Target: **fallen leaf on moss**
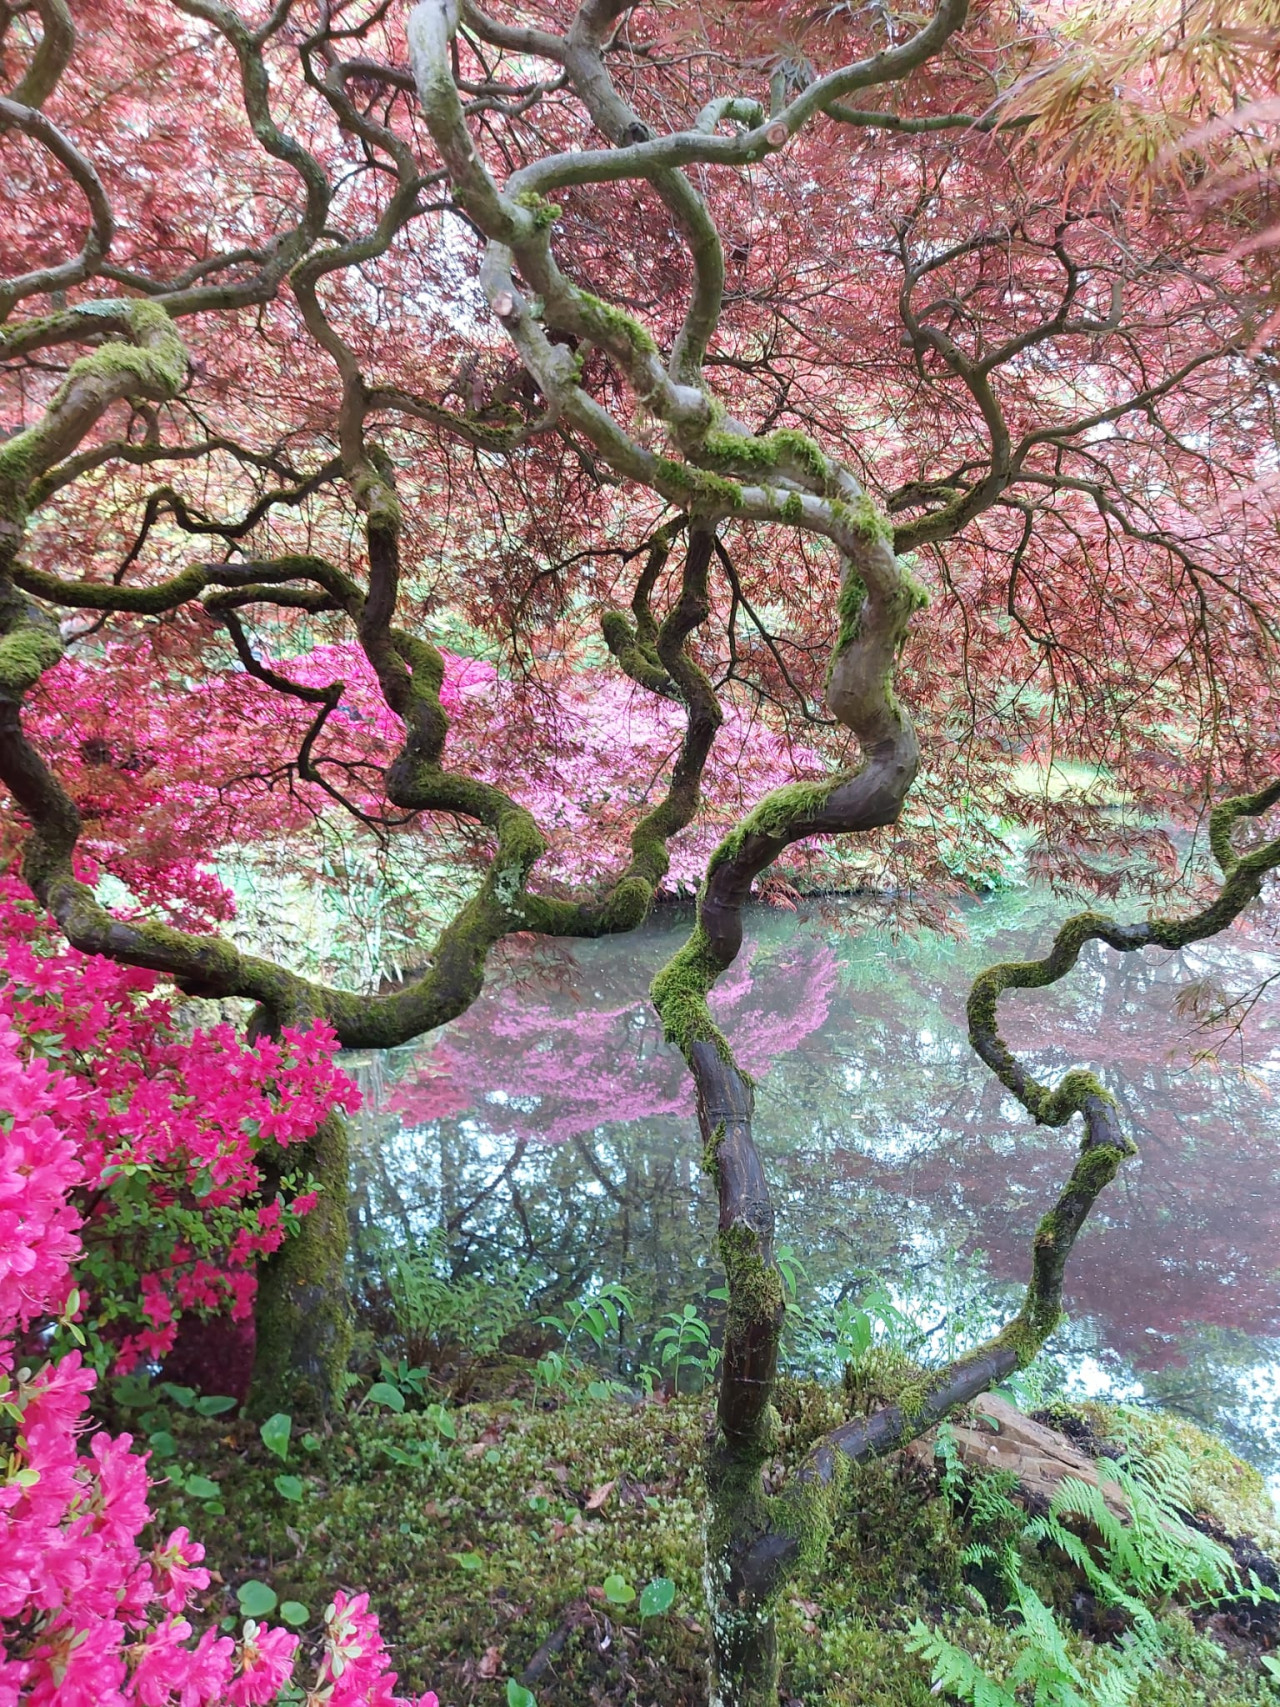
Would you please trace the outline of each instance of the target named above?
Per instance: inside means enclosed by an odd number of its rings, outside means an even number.
[[[477,1673],[481,1678],[488,1679],[495,1677],[501,1668],[502,1650],[496,1646],[490,1646],[485,1652],[477,1668]]]

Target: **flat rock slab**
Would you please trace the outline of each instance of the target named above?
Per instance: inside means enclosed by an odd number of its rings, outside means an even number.
[[[1128,1516],[1127,1506],[1113,1479],[1100,1480],[1096,1463],[1061,1434],[1032,1420],[1001,1398],[987,1393],[971,1403],[972,1422],[952,1422],[953,1439],[960,1459],[970,1469],[1011,1472],[1016,1478],[1020,1497],[1037,1510],[1046,1507],[1064,1478],[1071,1476],[1099,1488],[1107,1505],[1122,1519]],[[925,1468],[933,1468],[935,1431],[908,1444],[902,1453]]]

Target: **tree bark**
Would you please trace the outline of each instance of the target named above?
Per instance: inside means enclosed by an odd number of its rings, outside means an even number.
[[[263,1417],[278,1411],[324,1418],[340,1409],[353,1336],[352,1314],[346,1280],[348,1184],[348,1132],[342,1112],[333,1109],[303,1150],[289,1155],[318,1182],[319,1199],[291,1236],[260,1265],[255,1313],[256,1346],[248,1409]]]

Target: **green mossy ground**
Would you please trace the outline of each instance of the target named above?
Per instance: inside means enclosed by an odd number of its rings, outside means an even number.
[[[316,1622],[335,1586],[368,1590],[380,1613],[405,1687],[437,1689],[443,1707],[497,1707],[548,1637],[570,1625],[564,1645],[534,1683],[538,1707],[686,1707],[706,1701],[704,1616],[701,1599],[703,1495],[701,1462],[711,1418],[709,1401],[535,1400],[527,1369],[511,1364],[469,1384],[470,1402],[450,1408],[458,1438],[445,1442],[428,1414],[364,1410],[308,1450],[294,1437],[287,1466],[268,1455],[252,1422],[173,1417],[179,1470],[196,1470],[219,1483],[226,1512],[217,1516],[171,1483],[157,1491],[158,1525],[186,1522],[204,1541],[229,1611],[236,1586],[252,1576],[308,1607]],[[913,1619],[922,1617],[1001,1674],[1015,1649],[1002,1620],[981,1614],[961,1554],[968,1538],[929,1471],[908,1460],[852,1468],[835,1534],[822,1564],[797,1576],[778,1608],[784,1698],[814,1707],[931,1707],[930,1676],[902,1640]],[[1175,1609],[1175,1658],[1143,1687],[1137,1707],[1278,1707],[1280,1691],[1260,1674],[1254,1652],[1225,1658]],[[1219,1443],[1184,1424],[1153,1418],[1150,1438],[1168,1431],[1193,1458],[1196,1503],[1232,1534],[1254,1533],[1269,1550],[1276,1544],[1275,1518],[1258,1479]],[[811,1441],[885,1385],[877,1378],[839,1393],[786,1381],[779,1384],[776,1481]],[[656,1577],[670,1577],[677,1593],[670,1612],[646,1619],[606,1601],[602,1585],[615,1573],[639,1592]],[[1045,1596],[1070,1594],[1066,1573],[1031,1562],[1030,1573]],[[1103,1439],[1117,1427],[1107,1407],[1091,1406],[1075,1415]],[[305,1497],[291,1502],[274,1485],[283,1470],[302,1479]],[[1092,1645],[1073,1636],[1078,1659],[1087,1668]]]

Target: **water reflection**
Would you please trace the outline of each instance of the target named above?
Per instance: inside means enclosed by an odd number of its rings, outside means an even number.
[[[1026,1272],[1029,1233],[1071,1166],[1072,1136],[1034,1128],[967,1048],[962,1007],[973,972],[994,960],[1041,952],[1064,903],[1023,891],[972,908],[966,940],[892,940],[880,930],[849,930],[848,908],[816,904],[799,914],[759,910],[748,928],[752,945],[716,996],[717,1018],[759,1083],[757,1131],[777,1195],[780,1235],[803,1259],[810,1289],[830,1298],[857,1292],[873,1272],[891,1276],[894,1293],[941,1342],[976,1334],[1007,1308]],[[649,1322],[720,1283],[711,1257],[714,1201],[698,1170],[691,1087],[677,1054],[665,1045],[645,994],[650,977],[682,937],[687,921],[668,914],[624,941],[514,948],[471,1011],[429,1041],[355,1062],[368,1099],[358,1130],[357,1215],[364,1248],[374,1228],[410,1243],[443,1226],[457,1270],[501,1273],[534,1263],[548,1300],[615,1278],[638,1293]],[[1260,1004],[1215,1068],[1190,1061],[1195,1044],[1177,998],[1193,982],[1242,991],[1280,968],[1274,943],[1258,928],[1182,955],[1120,955],[1091,944],[1069,983],[1006,1001],[1007,1035],[1045,1070],[1091,1064],[1117,1096],[1141,1153],[1103,1200],[1072,1258],[1067,1295],[1072,1322],[1056,1361],[1069,1385],[1163,1402],[1227,1434],[1249,1457],[1280,1472],[1280,1107],[1280,1035]]]

